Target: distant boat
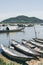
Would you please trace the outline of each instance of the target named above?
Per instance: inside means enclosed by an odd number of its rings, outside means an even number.
[[[37,38],[33,38],[34,41],[35,39],[35,41],[43,44],[43,39]]]
[[[26,46],[27,48],[31,47],[29,48],[35,48],[35,45],[32,44],[28,41],[24,39],[22,39],[22,44]]]
[[[36,57],[36,56],[40,56],[41,55],[37,52],[31,49],[26,47],[22,44],[21,44],[14,40],[12,40],[12,44],[10,45],[13,45],[15,49],[29,56],[30,55]]]
[[[43,26],[43,23],[39,24],[42,26]]]
[[[36,47],[43,48],[43,44],[40,43],[33,40],[31,40],[30,43],[35,45]]]
[[[23,24],[17,24],[17,26],[21,27],[25,27],[25,25]]]
[[[25,55],[25,54],[19,52],[14,49],[14,50],[3,45],[1,45],[1,47],[4,53],[11,58],[20,60],[25,61],[26,61],[33,58],[33,57]]]
[[[12,26],[8,25],[6,26],[1,26],[0,28],[0,32],[16,32],[20,31],[24,29],[24,27]]]

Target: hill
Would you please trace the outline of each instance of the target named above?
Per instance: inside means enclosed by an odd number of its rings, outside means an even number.
[[[43,20],[39,19],[35,17],[28,17],[23,15],[21,16],[20,16],[9,18],[5,20],[4,20],[0,22],[9,23],[43,23]]]

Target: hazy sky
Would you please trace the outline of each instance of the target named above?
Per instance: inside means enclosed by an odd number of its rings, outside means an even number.
[[[14,17],[20,15],[24,15],[30,17],[37,17],[41,19],[43,19],[43,0],[0,0],[0,21],[7,18],[12,17]]]

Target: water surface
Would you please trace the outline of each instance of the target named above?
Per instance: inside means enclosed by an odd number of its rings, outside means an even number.
[[[11,43],[11,39],[15,39],[17,41],[21,42],[22,39],[30,40],[35,37],[35,34],[34,27],[25,27],[25,29],[21,32],[16,32],[4,33],[0,33],[0,45],[3,44],[8,46],[9,44],[9,40]],[[39,25],[35,25],[35,29],[37,33],[37,37],[40,38],[42,38],[43,40],[43,26]]]

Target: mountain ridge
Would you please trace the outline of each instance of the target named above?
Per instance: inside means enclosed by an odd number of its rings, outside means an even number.
[[[6,19],[0,22],[7,23],[43,23],[43,20],[40,19],[35,17],[30,17],[22,15],[21,16],[13,17]]]

